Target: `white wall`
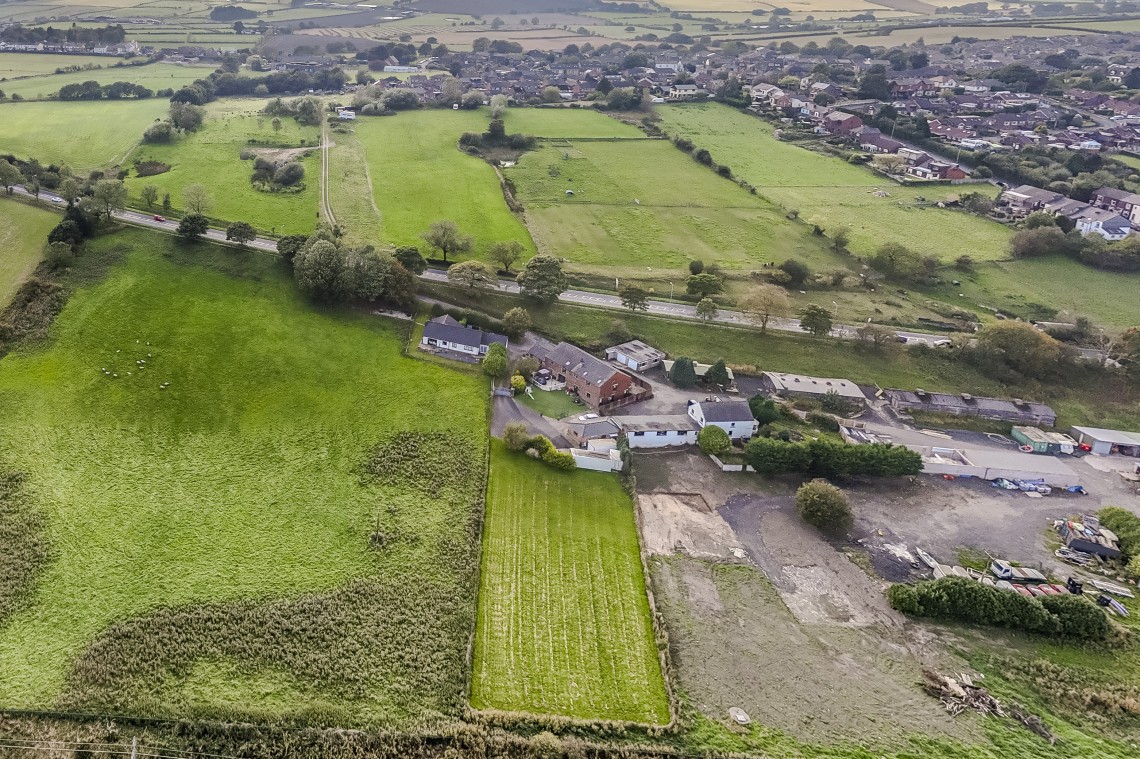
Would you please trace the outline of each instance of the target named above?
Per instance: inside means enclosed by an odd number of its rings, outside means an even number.
[[[697,431],[689,430],[684,431],[668,431],[668,435],[657,435],[656,431],[648,431],[639,436],[634,433],[627,433],[627,441],[631,449],[644,448],[658,448],[696,444]]]
[[[620,456],[616,450],[611,451],[609,455],[593,454],[577,449],[569,449],[578,468],[587,470],[608,472],[620,470],[622,466]]]

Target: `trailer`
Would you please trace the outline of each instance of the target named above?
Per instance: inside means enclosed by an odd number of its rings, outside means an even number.
[[[1039,571],[1029,568],[1012,566],[1009,562],[1001,560],[993,560],[990,566],[990,572],[999,579],[1022,583],[1042,583],[1047,581],[1047,577]]]

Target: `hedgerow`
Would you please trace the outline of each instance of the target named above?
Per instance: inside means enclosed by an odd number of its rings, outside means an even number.
[[[1108,638],[1112,628],[1104,612],[1083,597],[1069,595],[1033,598],[991,587],[967,578],[946,577],[914,585],[894,585],[888,591],[888,599],[892,608],[909,615],[1015,629],[1039,634],[1085,640],[1102,641]]]
[[[853,445],[821,439],[801,443],[765,438],[755,438],[745,445],[745,459],[759,472],[765,474],[806,473],[831,479],[841,479],[853,476],[900,476],[918,474],[922,468],[921,456],[904,447],[887,444]]]

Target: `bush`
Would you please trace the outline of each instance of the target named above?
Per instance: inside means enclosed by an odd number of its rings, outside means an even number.
[[[816,412],[811,412],[806,415],[806,421],[823,431],[838,432],[840,427],[839,422],[836,418],[828,414]]]
[[[760,426],[769,424],[779,419],[781,415],[779,409],[773,400],[760,394],[757,394],[749,399],[748,403],[753,416],[758,422]]]
[[[521,374],[516,374],[511,377],[510,383],[512,388],[516,393],[520,393],[524,391],[526,386],[526,380]]]
[[[851,445],[827,440],[816,440],[806,443],[795,443],[758,437],[745,445],[745,459],[758,472],[765,474],[810,473],[817,476],[833,479],[841,479],[853,476],[904,476],[920,473],[922,466],[921,456],[907,448],[890,444]]]
[[[887,591],[891,607],[906,614],[1014,629],[1039,634],[1083,640],[1103,641],[1110,635],[1112,626],[1103,611],[1082,596],[1062,595],[1033,598],[987,586],[967,578],[946,577],[916,585],[894,585]]]
[[[577,468],[575,460],[572,454],[558,451],[554,448],[541,455],[541,461],[551,467],[563,471],[571,471]]]
[[[886,593],[890,606],[894,609],[908,615],[915,616],[923,616],[923,611],[918,599],[918,594],[914,586],[900,583],[891,586]]]
[[[669,378],[672,383],[679,388],[685,389],[693,387],[697,384],[697,376],[695,370],[694,362],[690,358],[682,356],[677,358],[669,371]]]
[[[520,451],[524,449],[529,441],[527,424],[521,422],[511,422],[505,425],[503,436],[504,442],[509,451]]]
[[[701,451],[706,454],[718,456],[728,452],[731,448],[731,441],[727,432],[720,427],[710,424],[701,429],[698,435],[698,444]]]
[[[852,514],[846,495],[838,488],[822,479],[816,479],[801,486],[797,491],[795,501],[797,510],[805,521],[822,530],[838,532],[846,530],[852,524]]]

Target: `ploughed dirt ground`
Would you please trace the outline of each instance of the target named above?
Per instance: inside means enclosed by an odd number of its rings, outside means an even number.
[[[727,721],[727,710],[734,705],[745,710],[754,721],[806,742],[821,743],[849,740],[881,746],[915,733],[953,737],[968,741],[978,737],[978,725],[970,715],[951,719],[936,701],[925,696],[917,687],[923,665],[959,672],[966,666],[946,653],[919,626],[909,625],[885,603],[884,582],[873,578],[842,551],[801,522],[794,510],[792,486],[745,474],[720,472],[706,457],[690,452],[637,454],[638,507],[644,545],[652,555],[651,572],[657,604],[667,621],[680,687],[691,704],[713,719]]]

